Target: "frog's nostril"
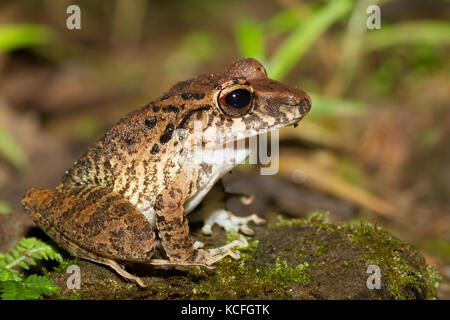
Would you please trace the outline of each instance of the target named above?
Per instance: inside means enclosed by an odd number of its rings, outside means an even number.
[[[299,105],[300,101],[299,99],[293,96],[288,96],[287,101],[286,100],[287,105],[294,106],[295,106]]]

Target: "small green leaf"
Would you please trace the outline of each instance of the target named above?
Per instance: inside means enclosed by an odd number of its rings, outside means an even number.
[[[33,266],[37,265],[37,264],[34,259],[30,258],[27,258],[25,259],[26,263],[30,264],[28,265],[33,265]]]
[[[0,283],[6,281],[19,281],[24,277],[16,270],[14,270],[3,268],[1,269],[0,270]]]
[[[41,255],[38,253],[31,253],[30,256],[35,259],[40,260],[41,259]]]
[[[7,262],[10,264],[14,262],[14,259],[8,252],[5,257]]]
[[[29,267],[25,262],[21,261],[20,263],[19,261],[17,265],[22,268],[26,270],[27,270],[31,269]]]

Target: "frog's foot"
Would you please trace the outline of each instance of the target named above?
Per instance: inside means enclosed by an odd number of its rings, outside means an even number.
[[[265,223],[266,221],[255,214],[253,214],[247,217],[239,217],[234,215],[231,211],[224,209],[216,209],[210,214],[206,217],[204,221],[204,225],[202,228],[202,233],[209,235],[212,234],[212,227],[215,223],[227,231],[240,232],[246,235],[251,235],[255,232],[250,228],[248,227],[248,223],[251,221],[258,225]]]
[[[198,266],[206,268],[209,271],[213,271],[214,267],[206,265],[204,263],[188,261],[173,261],[162,259],[152,259],[147,263],[157,268],[165,270],[168,270],[172,268],[175,269],[182,271],[188,271],[191,266]]]
[[[237,247],[244,248],[248,246],[248,241],[242,237],[236,240],[235,240],[230,243],[220,247],[211,249],[196,249],[192,258],[186,261],[172,261],[161,259],[154,259],[150,260],[149,264],[162,268],[167,269],[172,267],[173,268],[184,271],[188,270],[192,266],[200,266],[205,268],[210,271],[214,270],[213,264],[218,261],[228,256],[232,257],[234,259],[240,259],[240,251],[233,251],[232,248]],[[196,242],[197,246],[202,246],[202,242]]]
[[[217,262],[217,261],[221,260],[227,256],[229,256],[235,259],[241,258],[239,250],[233,251],[232,248],[237,247],[245,248],[249,245],[247,241],[244,237],[240,237],[240,238],[220,247],[211,249],[198,249],[194,252],[194,256],[191,258],[193,262],[201,263],[205,266],[210,266]]]

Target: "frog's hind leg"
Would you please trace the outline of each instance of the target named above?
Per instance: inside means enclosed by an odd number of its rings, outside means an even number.
[[[126,271],[124,267],[115,261],[114,260],[96,255],[80,247],[72,242],[69,245],[69,240],[59,234],[59,242],[63,247],[68,248],[70,247],[70,253],[75,256],[88,260],[111,267],[115,271],[121,276],[126,279],[136,283],[143,288],[148,287],[141,278],[133,275]],[[47,232],[49,236],[56,234],[56,230],[48,230]]]
[[[60,234],[56,235],[57,231],[53,229],[54,230],[46,230],[47,234],[52,238],[56,236],[59,237],[59,242],[63,247],[68,248],[70,247],[70,253],[75,256],[101,264],[105,265],[110,267],[121,276],[126,279],[137,284],[143,288],[148,287],[141,278],[133,275],[126,271],[124,267],[115,261],[111,259],[95,255],[73,243],[69,244],[69,240],[62,236]]]
[[[95,255],[94,255],[80,247],[73,244],[71,244],[72,248],[71,251],[72,254],[81,258],[95,262],[101,264],[109,266],[121,276],[126,279],[136,283],[143,288],[148,287],[141,278],[133,275],[126,271],[125,268],[115,261],[114,260]]]
[[[109,266],[113,269],[124,278],[136,283],[141,287],[144,288],[148,285],[144,283],[141,278],[138,277],[133,275],[128,272],[119,264],[115,261],[110,259],[103,259],[103,261],[98,261],[96,262],[102,263]]]
[[[156,242],[155,235],[150,224],[143,214],[126,199],[120,195],[100,187],[86,187],[81,190],[68,194],[46,189],[32,188],[28,190],[22,202],[24,207],[41,229],[63,248],[75,256],[110,266],[121,275],[127,279],[134,281],[143,286],[143,281],[127,272],[115,261],[122,261],[144,263],[150,260],[153,254]]]

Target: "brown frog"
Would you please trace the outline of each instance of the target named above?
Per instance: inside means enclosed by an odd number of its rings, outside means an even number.
[[[200,128],[202,136],[201,147],[209,152],[210,159],[220,157],[215,152],[234,140],[243,141],[260,133],[297,123],[311,108],[310,98],[301,90],[270,79],[266,75],[264,67],[255,59],[248,58],[235,61],[225,73],[204,75],[175,84],[168,92],[146,106],[125,116],[96,143],[68,170],[55,190],[30,188],[21,203],[41,229],[72,255],[110,266],[123,277],[145,286],[142,280],[126,271],[122,264],[139,263],[161,266],[185,267],[195,265],[208,267],[226,256],[239,257],[239,252],[231,249],[236,246],[246,246],[245,239],[239,239],[216,249],[200,249],[202,243],[193,243],[190,237],[186,215],[196,207],[220,178],[232,168],[247,158],[251,151],[248,143],[243,146],[240,155],[227,151],[219,155],[233,161],[216,163],[209,161],[195,161],[194,142],[194,132]],[[262,219],[255,216],[237,217],[225,210],[217,210],[205,216],[205,233],[211,233],[211,225],[216,223],[227,229],[251,234],[252,230],[246,225],[250,221],[262,223]],[[158,245],[163,255],[162,259],[156,259],[154,255]],[[221,133],[225,140],[217,140],[217,132]]]

